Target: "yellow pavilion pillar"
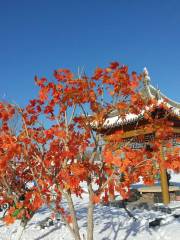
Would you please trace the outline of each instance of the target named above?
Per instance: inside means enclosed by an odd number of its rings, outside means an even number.
[[[166,169],[165,169],[163,164],[161,162],[160,164],[160,170],[161,186],[162,196],[164,205],[168,205],[170,202],[169,188],[168,184],[167,173]],[[162,161],[166,160],[164,158],[163,150],[163,146],[161,146],[161,159]]]

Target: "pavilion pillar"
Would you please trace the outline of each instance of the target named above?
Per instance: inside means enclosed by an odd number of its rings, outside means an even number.
[[[160,168],[161,187],[162,195],[164,205],[168,205],[170,202],[169,189],[167,175],[167,171],[164,166],[163,161],[165,161],[163,152],[163,148],[161,145],[161,158],[162,164],[161,162],[159,166]]]

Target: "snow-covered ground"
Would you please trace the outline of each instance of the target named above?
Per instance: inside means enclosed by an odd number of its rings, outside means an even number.
[[[180,174],[177,174],[173,173],[172,172],[170,181],[173,182],[180,184]]]
[[[128,217],[124,209],[113,207],[99,205],[95,207],[94,216],[95,225],[94,234],[94,240],[130,240],[134,239],[139,240],[161,240],[159,239],[168,240],[180,240],[180,218],[175,219],[171,214],[165,213],[158,211],[138,209],[133,210],[133,214],[135,215],[138,220],[136,221]],[[61,222],[59,222],[52,226],[48,226],[47,228],[43,229],[40,228],[39,223],[51,215],[50,211],[44,206],[32,219],[28,224],[22,235],[22,240],[39,240],[43,239],[46,240],[51,239],[56,240],[73,240],[66,226]],[[88,196],[84,193],[83,200],[74,197],[74,200],[78,214],[79,224],[81,231],[81,235],[86,237],[86,224],[87,202]],[[12,225],[6,227],[2,221],[0,222],[0,240],[16,240],[19,233],[17,231],[19,225],[18,221]],[[153,220],[158,217],[163,219],[160,226],[153,228],[149,228],[149,222]],[[176,208],[173,213],[180,214],[180,203],[174,202],[169,205]],[[174,175],[171,180],[173,182],[180,182],[180,175]]]

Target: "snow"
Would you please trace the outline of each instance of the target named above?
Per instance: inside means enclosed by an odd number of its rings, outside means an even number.
[[[170,214],[152,210],[142,209],[134,209],[132,212],[138,220],[134,222],[133,218],[129,218],[124,209],[108,206],[96,205],[94,212],[94,221],[95,225],[94,230],[94,240],[130,240],[134,239],[139,240],[161,240],[159,239],[168,240],[178,240],[180,235],[180,218],[175,218]],[[40,228],[40,223],[51,215],[50,211],[45,206],[35,214],[22,234],[22,240],[51,240],[49,239],[58,240],[73,240],[66,226],[60,221],[44,229]],[[81,237],[86,236],[86,227],[87,225],[86,220],[88,196],[86,192],[83,195],[83,200],[75,197],[73,199],[78,215],[78,222],[79,222]],[[21,233],[22,230],[18,221],[11,225],[7,226],[0,220],[0,240],[16,240]],[[157,218],[163,218],[161,225],[154,228],[149,228],[149,222]],[[175,210],[173,213],[180,214],[180,202],[173,202],[168,206]],[[173,174],[172,180],[180,183],[180,175],[176,174]]]
[[[106,119],[103,125],[105,127],[112,126],[116,124],[117,125],[119,125],[124,124],[128,122],[135,121],[137,119],[139,118],[137,117],[143,116],[143,114],[144,110],[142,113],[138,115],[136,114],[130,113],[126,115],[124,119],[118,116],[110,117]]]
[[[148,239],[146,240],[165,239],[171,239],[178,240],[180,232],[179,223],[180,225],[180,220],[176,220],[167,214],[152,211],[142,210],[134,210],[135,216],[140,220],[134,221],[127,216],[124,210],[113,207],[101,206],[97,206],[95,209],[95,218],[94,216],[95,224],[94,239],[101,240],[115,240],[136,239],[141,240]],[[33,218],[29,223],[22,236],[22,240],[38,240],[42,239],[65,240],[71,240],[72,238],[64,224],[60,223],[59,226],[50,226],[45,229],[39,229],[38,222],[49,216],[49,212],[46,208],[42,208]],[[16,223],[10,226],[4,226],[1,222],[0,227],[0,240],[15,240],[17,235],[16,229],[20,222],[16,222]],[[79,223],[81,230],[81,236],[86,235],[86,206],[85,208],[86,202],[85,200],[80,206],[78,200],[75,205],[79,205]],[[150,220],[156,219],[154,217],[161,217],[165,219],[162,222],[162,226],[153,229],[148,226]]]
[[[180,184],[180,174],[172,173],[171,176],[170,182],[174,182],[175,183]]]

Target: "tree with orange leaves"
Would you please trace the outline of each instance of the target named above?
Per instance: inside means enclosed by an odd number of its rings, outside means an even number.
[[[154,106],[158,103],[146,102],[139,93],[138,88],[141,82],[142,76],[138,76],[135,72],[128,74],[128,67],[113,61],[107,69],[97,68],[91,78],[85,75],[77,76],[67,69],[60,69],[54,72],[55,81],[50,82],[45,78],[35,77],[35,82],[40,88],[38,97],[30,101],[25,108],[8,104],[0,103],[0,118],[2,122],[0,137],[0,173],[1,203],[5,202],[9,203],[10,207],[3,220],[10,224],[16,219],[21,219],[25,224],[44,203],[56,214],[60,214],[75,240],[81,239],[76,211],[72,196],[83,197],[84,189],[81,184],[86,182],[89,196],[87,219],[87,240],[93,240],[93,214],[94,206],[102,200],[108,202],[114,198],[115,192],[120,194],[124,199],[128,198],[131,183],[137,182],[139,176],[143,176],[145,183],[152,183],[157,172],[154,161],[162,161],[157,146],[168,137],[172,131],[170,122],[168,128],[164,128],[165,119],[153,118],[150,110],[144,111],[148,107]],[[129,146],[129,142],[124,143],[121,137],[124,132],[123,130],[108,135],[107,141],[103,140],[101,131],[104,127],[107,116],[111,115],[114,111],[118,111],[118,119],[125,119],[127,114],[143,114],[148,121],[148,128],[159,127],[152,145],[153,153],[144,148],[135,151]],[[20,114],[22,128],[15,136],[10,130],[9,121],[16,111]],[[180,167],[178,154],[174,155],[168,154],[166,164],[176,170]],[[26,183],[32,181],[36,184],[27,192]],[[67,201],[67,209],[62,206],[62,200]],[[89,149],[92,154],[86,154]],[[173,161],[177,162],[173,167]]]

